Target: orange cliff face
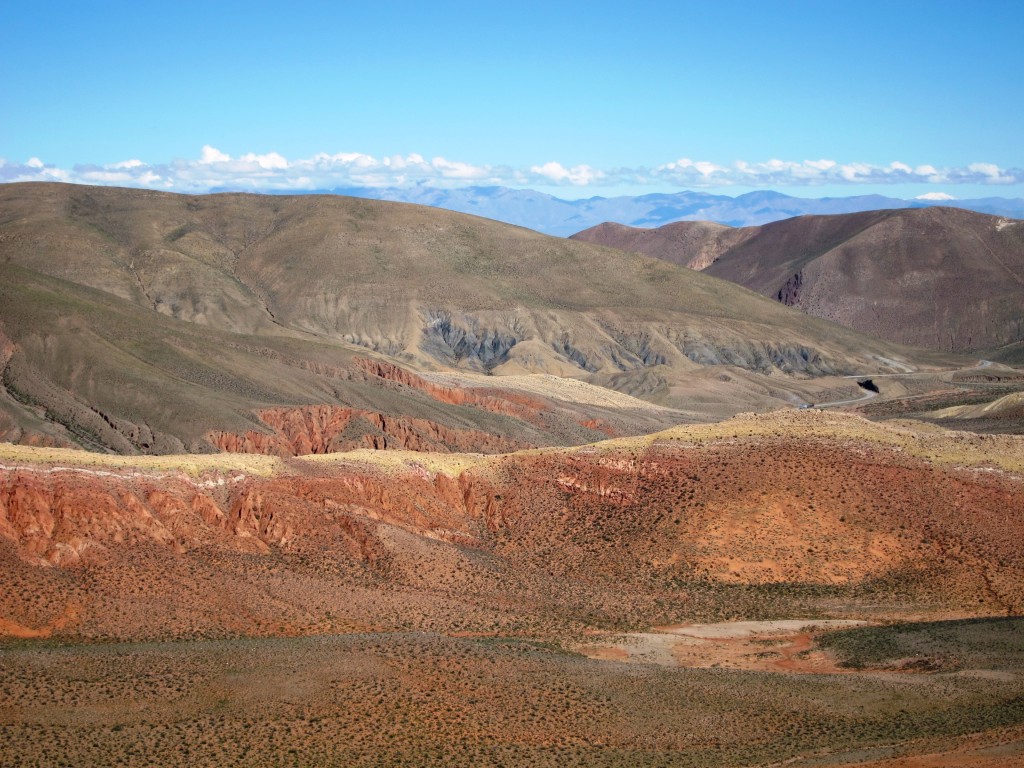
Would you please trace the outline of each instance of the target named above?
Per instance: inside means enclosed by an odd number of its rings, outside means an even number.
[[[282,476],[270,479],[240,475],[197,481],[182,474],[151,475],[68,469],[44,472],[21,469],[0,474],[0,535],[16,548],[20,557],[31,564],[67,567],[107,560],[135,546],[162,546],[178,553],[209,546],[232,551],[268,553],[271,546],[286,551],[335,546],[334,535],[351,530],[347,523],[338,528],[336,523],[352,518],[397,526],[434,538],[451,536],[461,541],[475,540],[491,508],[468,477],[406,475],[397,482],[375,473],[346,472],[336,477]]]

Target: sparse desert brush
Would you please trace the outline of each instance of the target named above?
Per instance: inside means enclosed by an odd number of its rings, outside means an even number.
[[[719,670],[662,670],[602,662],[510,643],[420,635],[365,635],[341,638],[134,645],[124,685],[133,686],[134,706],[120,690],[100,691],[77,679],[77,664],[124,669],[125,657],[120,648],[73,647],[60,650],[64,660],[54,669],[50,651],[27,649],[6,652],[0,663],[0,676],[9,687],[11,657],[25,680],[44,671],[55,692],[68,687],[81,697],[53,708],[46,721],[0,723],[16,748],[4,758],[106,762],[130,755],[167,765],[187,765],[199,755],[215,756],[222,765],[271,765],[283,759],[351,764],[468,765],[501,760],[511,765],[634,765],[640,763],[723,766],[754,760],[781,761],[800,754],[856,750],[929,736],[940,740],[1021,721],[1017,687],[969,677],[959,680],[955,697],[940,694],[949,686],[941,674],[914,672],[912,684],[880,677],[768,675]],[[76,709],[86,705],[100,709],[86,739],[75,736],[83,726],[70,724]],[[162,691],[179,680],[184,683],[184,697],[166,701]],[[20,700],[31,701],[39,692],[27,684]],[[274,694],[280,685],[288,685],[287,697]]]

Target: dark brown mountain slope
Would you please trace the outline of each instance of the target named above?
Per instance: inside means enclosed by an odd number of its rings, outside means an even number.
[[[606,222],[573,235],[571,239],[587,242],[651,256],[695,270],[704,270],[722,256],[757,233],[758,227],[735,228],[711,222],[674,222],[655,229],[639,228],[612,222]]]
[[[678,263],[701,263],[706,253],[721,253],[705,273],[728,279],[813,315],[826,318],[862,332],[899,343],[960,352],[1000,347],[1020,341],[1024,333],[1024,222],[955,209],[938,207],[881,211],[831,216],[804,216],[735,232],[736,243],[722,250],[723,236],[715,230],[681,239],[672,225],[628,238],[616,231],[589,230],[575,237],[612,245],[625,242],[634,250]]]
[[[402,432],[413,444],[468,448],[465,437],[475,431],[496,435],[511,445],[580,443],[608,434],[648,431],[684,417],[631,406],[598,410],[546,399],[550,417],[491,411],[458,401],[439,402],[420,390],[406,393],[355,366],[355,356],[384,356],[421,369],[451,369],[494,374],[548,373],[571,376],[680,405],[691,401],[675,384],[711,364],[736,367],[715,389],[720,400],[732,389],[760,404],[792,401],[792,375],[751,384],[754,374],[796,374],[803,379],[830,374],[899,369],[891,360],[921,362],[914,353],[802,315],[728,283],[662,262],[437,209],[332,196],[176,195],[149,191],[47,184],[0,184],[0,347],[3,351],[0,429],[9,439],[71,442],[123,452],[211,450],[211,432],[244,436],[212,440],[219,445],[261,443],[246,432],[276,433],[256,412],[326,405],[365,413],[328,440],[337,445],[386,443]],[[413,436],[392,418],[390,433],[373,414],[430,421]],[[293,436],[299,444],[320,438]]]

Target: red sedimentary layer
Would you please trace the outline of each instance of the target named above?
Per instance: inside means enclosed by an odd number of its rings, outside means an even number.
[[[22,559],[38,564],[71,565],[105,558],[110,546],[156,544],[179,552],[210,545],[234,551],[269,552],[269,545],[291,550],[336,548],[336,537],[358,539],[353,555],[365,554],[371,546],[356,520],[396,526],[436,539],[452,539],[464,544],[479,541],[481,534],[501,524],[493,493],[488,484],[464,474],[458,478],[419,472],[404,473],[399,479],[370,472],[346,471],[330,477],[283,476],[274,478],[246,478],[238,474],[196,482],[184,475],[145,476],[76,469],[42,470],[20,469],[0,472],[0,538],[15,544]]]
[[[195,601],[221,598],[196,596],[190,568],[212,568],[217,575],[225,557],[245,557],[245,589],[274,591],[288,573],[302,595],[327,582],[344,592],[342,573],[365,573],[418,595],[447,594],[443,616],[470,589],[472,605],[576,605],[581,599],[604,601],[610,611],[649,611],[665,599],[686,606],[688,584],[817,584],[835,587],[889,583],[884,589],[923,595],[933,603],[989,612],[1024,610],[1024,485],[1012,475],[949,469],[862,444],[770,439],[700,447],[660,443],[641,451],[512,454],[452,478],[413,466],[406,470],[295,465],[295,472],[267,478],[215,474],[198,482],[183,475],[150,476],[78,470],[10,470],[0,473],[0,550],[50,572],[77,573],[77,566],[138,569],[128,584],[149,580],[165,584],[167,600],[192,622]],[[23,589],[3,584],[16,571],[0,569],[0,616],[28,628],[31,606],[14,605]],[[211,608],[202,626],[234,621],[247,632],[247,619]],[[315,562],[324,562],[328,581],[308,581]],[[260,605],[263,617],[285,609],[274,602]],[[57,616],[70,598],[62,598],[47,620]],[[147,562],[180,575],[167,578]]]
[[[244,433],[210,432],[208,440],[221,451],[273,455],[284,457],[341,452],[362,448],[442,452],[504,453],[527,448],[528,444],[476,430],[451,428],[426,419],[386,415],[377,412],[326,405],[315,405],[296,408],[278,408],[262,410],[258,414],[261,420],[275,431],[271,433],[252,430]]]
[[[362,358],[354,361],[365,372],[382,379],[404,385],[425,393],[434,399],[448,404],[472,406],[495,413],[518,417],[528,421],[535,421],[539,413],[547,410],[547,406],[541,401],[523,394],[488,388],[484,389],[447,387],[434,384],[411,372],[387,362]]]
[[[500,542],[519,552],[563,541],[557,557],[570,560],[573,549],[611,538],[625,546],[632,559],[736,583],[794,582],[851,583],[918,560],[980,561],[994,556],[1006,563],[1024,559],[1008,529],[1024,528],[1019,502],[1024,493],[1018,480],[973,473],[937,471],[928,465],[901,460],[882,461],[828,446],[796,447],[779,444],[767,451],[747,448],[688,449],[656,446],[641,455],[573,454],[510,455],[486,473],[471,469],[456,478],[415,469],[392,474],[336,468],[324,476],[289,475],[198,484],[185,477],[96,476],[84,470],[47,473],[23,469],[0,474],[0,535],[15,541],[26,558],[59,561],[83,542],[129,543],[141,538],[184,548],[234,537],[252,537],[272,546],[330,539],[324,520],[342,514],[394,525],[436,538],[445,530],[460,540],[487,540],[488,533],[503,527],[515,535]],[[1004,576],[993,569],[991,578],[1001,582]]]

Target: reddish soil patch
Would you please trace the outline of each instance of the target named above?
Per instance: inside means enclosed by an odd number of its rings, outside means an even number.
[[[0,617],[0,634],[22,639],[47,638],[54,634],[71,629],[78,621],[81,607],[73,603],[69,603],[62,614],[51,622],[36,628],[28,627]]]
[[[606,644],[597,639],[582,646],[578,649],[589,658],[700,669],[713,668],[805,674],[851,674],[851,669],[838,666],[831,653],[815,648],[813,632],[805,631],[784,633],[771,629],[729,632],[729,623],[715,626],[721,632],[709,632],[707,636],[684,635],[685,627],[674,631],[668,627],[648,633],[631,633],[624,636],[610,636]]]

